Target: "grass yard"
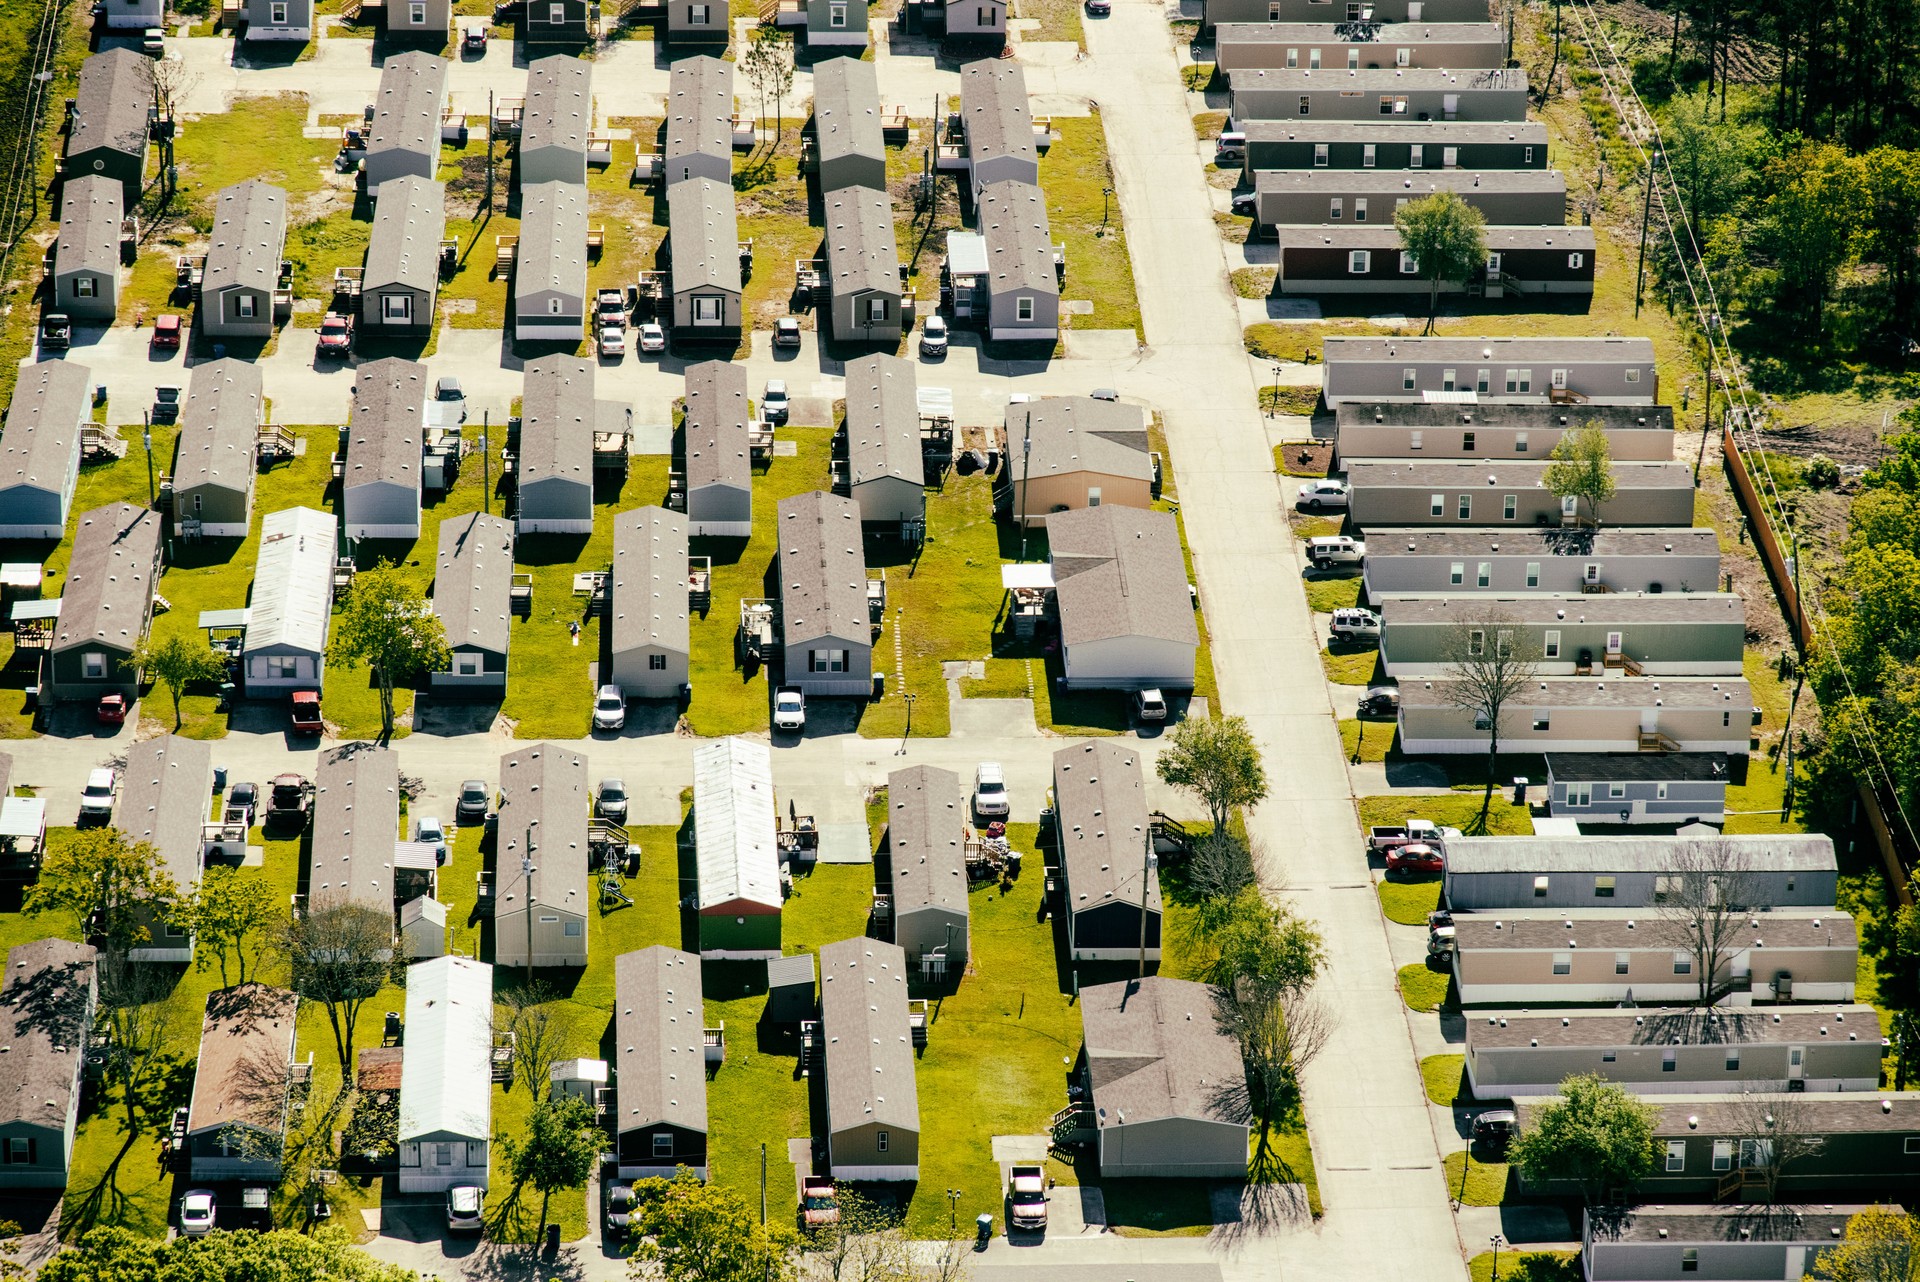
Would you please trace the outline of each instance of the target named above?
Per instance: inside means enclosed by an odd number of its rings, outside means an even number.
[[[1048,41],[1071,42],[1084,51],[1085,45],[1080,0],[1018,0],[1014,7],[1016,19],[1036,22],[1035,26],[1022,32],[1021,42]]]
[[[1417,1013],[1431,1013],[1437,1011],[1445,999],[1449,988],[1450,976],[1447,972],[1431,970],[1425,963],[1417,963],[1399,968],[1398,983],[1403,1000],[1409,1009]]]
[[[1449,795],[1402,796],[1396,795],[1361,797],[1355,802],[1362,830],[1371,826],[1400,824],[1410,816],[1426,818],[1444,827],[1457,827],[1469,832],[1478,821],[1481,799],[1477,788],[1472,792],[1456,792]],[[1486,835],[1529,835],[1532,831],[1529,808],[1511,804],[1511,794],[1496,789],[1489,814]]]
[[[1354,718],[1343,718],[1338,723],[1346,758],[1352,763],[1376,763],[1385,761],[1398,731],[1392,723],[1383,721],[1366,721]]]
[[[1308,605],[1314,613],[1329,614],[1337,609],[1357,606],[1363,584],[1360,575],[1333,577],[1317,573],[1302,580]]]
[[[1277,278],[1277,269],[1269,267],[1245,267],[1234,269],[1230,274],[1230,282],[1237,297],[1248,299],[1261,299],[1272,295]],[[1281,412],[1300,413],[1311,413],[1311,408],[1304,410],[1290,410]],[[1317,401],[1318,389],[1299,389],[1303,391],[1312,390]],[[1196,118],[1197,125],[1201,118]]]
[[[1423,1058],[1419,1064],[1427,1096],[1432,1102],[1443,1107],[1452,1107],[1460,1095],[1464,1069],[1464,1054],[1438,1054]]]
[[[1340,534],[1345,526],[1345,518],[1338,516],[1315,516],[1289,511],[1289,519],[1297,538],[1303,540]]]
[[[1450,1194],[1465,1205],[1487,1207],[1500,1206],[1504,1201],[1508,1183],[1509,1169],[1506,1162],[1484,1162],[1472,1159],[1466,1150],[1445,1154],[1443,1165]]]
[[[1102,194],[1114,185],[1100,115],[1096,109],[1089,117],[1062,117],[1053,119],[1054,140],[1039,165],[1039,182],[1047,196],[1052,237],[1066,246],[1066,277],[1061,297],[1093,301],[1092,313],[1070,318],[1074,328],[1133,329],[1139,335],[1141,322],[1118,200]]]
[[[1273,448],[1274,470],[1281,475],[1305,478],[1318,478],[1326,476],[1332,455],[1331,446],[1325,442],[1292,442]],[[1275,406],[1276,398],[1269,397],[1265,393],[1314,389],[1282,389],[1270,387],[1264,390],[1262,397],[1262,411],[1280,414],[1311,414],[1313,409],[1299,410],[1289,407],[1283,402]]]
[[[1372,684],[1382,674],[1377,648],[1368,647],[1360,649],[1335,651],[1324,647],[1321,652],[1322,663],[1328,679],[1338,684],[1365,686]]]
[[[1389,921],[1409,926],[1425,926],[1428,914],[1438,909],[1442,882],[1437,879],[1420,881],[1383,880],[1375,884],[1383,913]]]
[[[1510,1249],[1499,1254],[1497,1279],[1495,1272],[1496,1257],[1491,1252],[1482,1252],[1468,1261],[1470,1282],[1497,1282],[1498,1278],[1510,1282],[1583,1282],[1584,1276],[1578,1251],[1518,1251]]]
[[[441,282],[438,307],[446,323],[455,328],[503,329],[506,325],[509,276],[494,274],[496,237],[519,235],[518,203],[509,204],[510,152],[504,143],[494,147],[494,186],[491,206],[486,202],[488,146],[485,121],[471,122],[466,147],[442,146],[437,177],[445,187],[446,237],[459,241],[460,250],[455,273]],[[599,216],[598,206],[590,208],[590,222]]]
[[[985,661],[986,676],[982,679],[966,678],[961,681],[962,696],[973,698],[1023,698],[1034,697],[1036,684],[1045,680],[1044,666],[1035,667],[1037,661],[1025,659],[990,658]]]
[[[1807,831],[1798,813],[1786,812],[1786,779],[1781,754],[1789,710],[1794,698],[1793,683],[1781,680],[1777,667],[1768,656],[1750,647],[1744,656],[1743,673],[1753,691],[1755,705],[1762,709],[1762,724],[1753,731],[1761,749],[1750,755],[1745,783],[1727,787],[1727,820],[1724,831],[1731,833],[1794,833]],[[1813,695],[1802,690],[1800,698],[1809,705],[1800,715],[1813,711]]]

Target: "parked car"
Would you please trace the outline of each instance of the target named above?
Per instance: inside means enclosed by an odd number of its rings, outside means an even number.
[[[1047,1226],[1047,1203],[1046,1180],[1043,1168],[1038,1165],[1013,1165],[1010,1170],[1007,1198],[1008,1223],[1010,1228],[1044,1232]],[[1106,0],[1088,0],[1089,8],[1095,3],[1105,4]]]
[[[1447,839],[1462,836],[1460,830],[1455,828],[1443,828],[1431,821],[1420,818],[1409,818],[1403,824],[1386,826],[1377,825],[1369,827],[1367,840],[1369,852],[1384,853],[1406,844],[1443,845]]]
[[[773,345],[776,349],[783,348],[797,348],[801,346],[801,326],[797,317],[787,316],[777,319],[773,337]]]
[[[596,324],[602,328],[610,326],[625,329],[628,322],[625,295],[621,289],[616,287],[597,290],[595,302]]]
[[[638,348],[641,353],[664,353],[667,348],[667,336],[662,326],[656,323],[650,322],[638,326]]]
[[[1229,165],[1238,166],[1244,162],[1246,153],[1246,136],[1244,132],[1236,131],[1225,131],[1217,137],[1214,161],[1215,165]]]
[[[240,811],[244,816],[244,822],[249,828],[253,826],[257,815],[260,796],[258,785],[250,782],[238,782],[233,785],[229,791],[226,807],[229,812]]]
[[[603,325],[599,330],[597,342],[597,355],[604,360],[622,360],[626,352],[626,340],[624,330],[617,326]]]
[[[608,684],[601,686],[597,694],[592,721],[594,731],[618,732],[624,728],[625,712],[625,701],[623,691],[618,685]]]
[[[1349,487],[1344,480],[1325,478],[1310,481],[1299,487],[1297,494],[1297,504],[1315,512],[1329,508],[1346,509],[1349,504]]]
[[[1257,210],[1257,197],[1255,192],[1241,192],[1234,194],[1231,198],[1230,210],[1232,214],[1251,217],[1255,215]]]
[[[127,701],[123,695],[116,693],[103,695],[96,705],[96,722],[101,725],[118,726],[124,724],[128,710]]]
[[[1099,17],[1109,16],[1111,12],[1111,5],[1110,0],[1085,0],[1085,10],[1088,15]]]
[[[448,1189],[446,1205],[446,1221],[448,1230],[452,1232],[479,1232],[483,1227],[485,1190],[475,1185],[456,1185]]]
[[[1334,639],[1352,642],[1372,640],[1377,641],[1381,633],[1381,620],[1379,615],[1362,607],[1345,607],[1333,611],[1330,633]]]
[[[267,816],[268,821],[305,820],[314,796],[314,785],[303,776],[296,773],[284,773],[273,778],[269,784],[269,806]]]
[[[804,728],[806,718],[804,694],[797,686],[780,686],[774,693],[773,722],[775,729],[798,732]]]
[[[79,819],[82,826],[91,823],[107,823],[111,818],[113,801],[117,780],[116,771],[110,767],[99,767],[90,771],[82,791],[79,809]]]
[[[72,327],[70,318],[64,313],[51,312],[44,316],[40,331],[40,346],[43,351],[65,350],[71,347]]]
[[[932,360],[945,358],[949,343],[949,330],[945,318],[936,314],[928,316],[923,324],[919,345],[919,353],[922,358]]]
[[[183,334],[183,317],[176,314],[163,314],[154,318],[150,343],[151,348],[158,350],[176,350],[181,347]]]
[[[1308,558],[1316,569],[1326,570],[1338,565],[1361,565],[1364,561],[1367,546],[1365,542],[1345,535],[1317,536],[1308,540]]]
[[[1162,691],[1155,687],[1134,692],[1132,703],[1136,719],[1142,722],[1164,722],[1168,716],[1168,706]]]
[[[344,358],[350,353],[353,341],[354,325],[351,316],[337,312],[329,312],[324,315],[318,334],[316,353],[318,357],[335,358]]]
[[[160,58],[164,53],[164,29],[160,27],[143,28],[142,37],[141,52],[151,57]]]
[[[483,824],[491,808],[491,793],[485,781],[480,779],[468,779],[461,784],[455,807],[456,823],[463,826]]]
[[[1362,717],[1380,717],[1389,718],[1397,716],[1400,700],[1398,687],[1391,685],[1369,687],[1358,703],[1357,714]]]
[[[808,1232],[840,1223],[840,1212],[833,1183],[828,1177],[807,1174],[802,1180],[800,1212],[803,1226]]]
[[[152,424],[172,424],[177,422],[182,401],[183,388],[178,385],[160,385],[155,387],[155,398],[150,415]]]
[[[1117,389],[1110,387],[1095,387],[1089,394],[1092,399],[1117,403],[1120,399],[1120,395]]]
[[[1517,1112],[1510,1109],[1495,1109],[1477,1115],[1473,1121],[1472,1138],[1474,1143],[1484,1148],[1489,1157],[1504,1157],[1510,1141],[1517,1130]]]
[[[1387,872],[1434,874],[1444,872],[1444,858],[1440,850],[1423,842],[1413,842],[1397,846],[1387,852],[1386,866]]]
[[[290,729],[297,734],[321,734],[324,728],[319,691],[296,691],[291,695],[290,710]]]
[[[483,23],[464,27],[462,31],[461,48],[463,53],[485,54],[489,39],[489,27]]]
[[[598,816],[616,823],[624,823],[628,814],[629,798],[623,780],[616,778],[607,778],[600,781],[595,800],[595,810]]]
[[[771,379],[767,382],[761,404],[761,416],[765,422],[778,426],[787,423],[790,412],[790,404],[786,382],[780,379]]]
[[[448,861],[450,853],[443,824],[436,816],[422,816],[417,820],[415,832],[415,841],[420,844],[433,846],[436,850],[437,862],[444,866]]]
[[[990,819],[1006,819],[1010,812],[1010,801],[1005,785],[1003,768],[999,762],[981,762],[977,768],[973,800],[974,811],[978,817]]]
[[[195,1189],[187,1192],[182,1198],[179,1214],[179,1231],[183,1237],[198,1237],[206,1235],[214,1229],[216,1218],[216,1205],[215,1196],[210,1190]]]
[[[636,1197],[631,1183],[620,1181],[608,1185],[606,1207],[606,1232],[612,1236],[623,1237],[629,1234],[636,1206]]]

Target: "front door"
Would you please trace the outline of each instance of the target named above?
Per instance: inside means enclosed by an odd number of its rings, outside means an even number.
[[[1607,632],[1605,641],[1606,653],[1610,656],[1616,656],[1621,653],[1623,642],[1623,633],[1616,631]]]
[[[1804,1046],[1791,1046],[1789,1052],[1788,1075],[1789,1079],[1801,1079],[1804,1074]]]

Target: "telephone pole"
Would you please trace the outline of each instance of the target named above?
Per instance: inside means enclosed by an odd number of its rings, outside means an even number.
[[[1638,264],[1636,275],[1635,308],[1634,312],[1636,319],[1641,311],[1651,200],[1654,183],[1655,167],[1660,158],[1660,153],[1656,151],[1650,154],[1646,169],[1642,224],[1640,236]]]

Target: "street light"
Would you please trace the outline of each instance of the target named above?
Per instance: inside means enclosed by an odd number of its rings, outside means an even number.
[[[910,736],[912,711],[917,695],[912,692],[904,692],[903,697],[906,708],[906,726],[903,732],[902,742],[895,755],[905,755],[907,750],[907,743]]]
[[[1498,1274],[1498,1262],[1499,1250],[1503,1242],[1502,1236],[1496,1233],[1490,1236],[1490,1242],[1493,1254],[1492,1265],[1490,1273],[1490,1282],[1497,1282]]]
[[[1113,188],[1109,186],[1103,186],[1102,190],[1103,198],[1103,209],[1102,226],[1103,230],[1107,225],[1109,216],[1109,199],[1113,192]]]
[[[950,1232],[957,1232],[957,1218],[956,1203],[961,1194],[961,1190],[954,1188],[948,1188],[945,1193],[949,1203],[950,1219]]]

